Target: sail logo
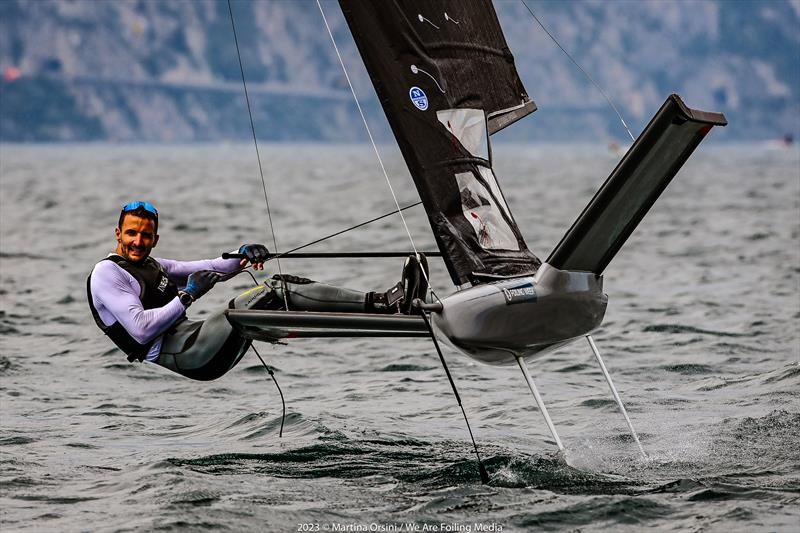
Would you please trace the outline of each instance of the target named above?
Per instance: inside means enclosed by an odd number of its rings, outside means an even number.
[[[418,87],[414,86],[409,91],[409,96],[413,104],[420,110],[424,111],[428,109],[428,99],[424,91]]]
[[[502,287],[501,289],[505,297],[507,305],[515,304],[530,301],[537,301],[537,295],[533,283],[527,282],[527,283],[513,287]]]

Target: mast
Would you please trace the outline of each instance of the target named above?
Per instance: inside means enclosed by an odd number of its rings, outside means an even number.
[[[341,7],[422,201],[439,248],[455,285],[535,273],[541,262],[528,248],[511,213],[493,171],[489,136],[534,111],[536,107],[522,85],[493,7],[489,0],[396,0],[380,1],[340,0]]]

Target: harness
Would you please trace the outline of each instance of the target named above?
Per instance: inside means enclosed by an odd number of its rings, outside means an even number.
[[[111,260],[136,279],[140,286],[140,292],[139,296],[144,309],[163,307],[178,295],[178,290],[176,284],[170,280],[163,268],[155,259],[148,257],[141,263],[133,263],[117,255],[111,255],[103,260]],[[128,362],[138,361],[142,363],[156,339],[143,344],[137,342],[117,320],[110,326],[105,325],[93,303],[91,288],[91,274],[87,279],[87,293],[89,306],[97,326],[127,355]]]

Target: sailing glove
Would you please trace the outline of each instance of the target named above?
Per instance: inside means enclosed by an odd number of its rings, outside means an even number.
[[[240,247],[239,254],[245,255],[245,259],[254,265],[262,265],[269,257],[269,251],[266,246],[259,244],[245,244]]]
[[[188,293],[195,301],[205,294],[221,279],[221,275],[216,272],[208,270],[202,270],[190,274],[184,292]]]

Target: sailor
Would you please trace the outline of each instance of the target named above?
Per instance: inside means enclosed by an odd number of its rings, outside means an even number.
[[[238,249],[241,259],[214,259],[194,261],[178,261],[151,257],[150,252],[158,243],[158,211],[150,202],[136,201],[123,206],[115,232],[117,245],[115,251],[96,264],[87,281],[88,302],[93,316],[100,329],[133,361],[156,363],[189,378],[200,380],[213,380],[225,374],[239,362],[251,344],[251,340],[242,336],[228,321],[223,308],[203,321],[187,320],[186,310],[216,284],[235,275],[250,263],[255,270],[261,270],[270,253],[262,244],[245,244]],[[423,265],[412,256],[405,263],[402,281],[385,292],[363,292],[335,287],[296,276],[278,275],[257,289],[255,298],[250,291],[231,301],[228,307],[254,309],[287,309],[310,311],[378,313],[409,312],[412,298],[425,294],[427,273],[422,274],[422,268],[428,269],[422,256]]]
[[[246,258],[225,260],[220,258],[196,261],[177,261],[150,257],[150,252],[158,243],[158,212],[151,203],[138,201],[123,206],[115,232],[117,245],[115,251],[96,264],[87,282],[89,304],[97,325],[128,357],[129,362],[148,360],[195,379],[215,379],[234,366],[249,347],[249,341],[236,334],[222,315],[213,315],[204,322],[186,321],[186,309],[218,283],[251,263],[255,269],[262,269],[268,254],[267,248],[259,244],[242,245],[238,251]]]

